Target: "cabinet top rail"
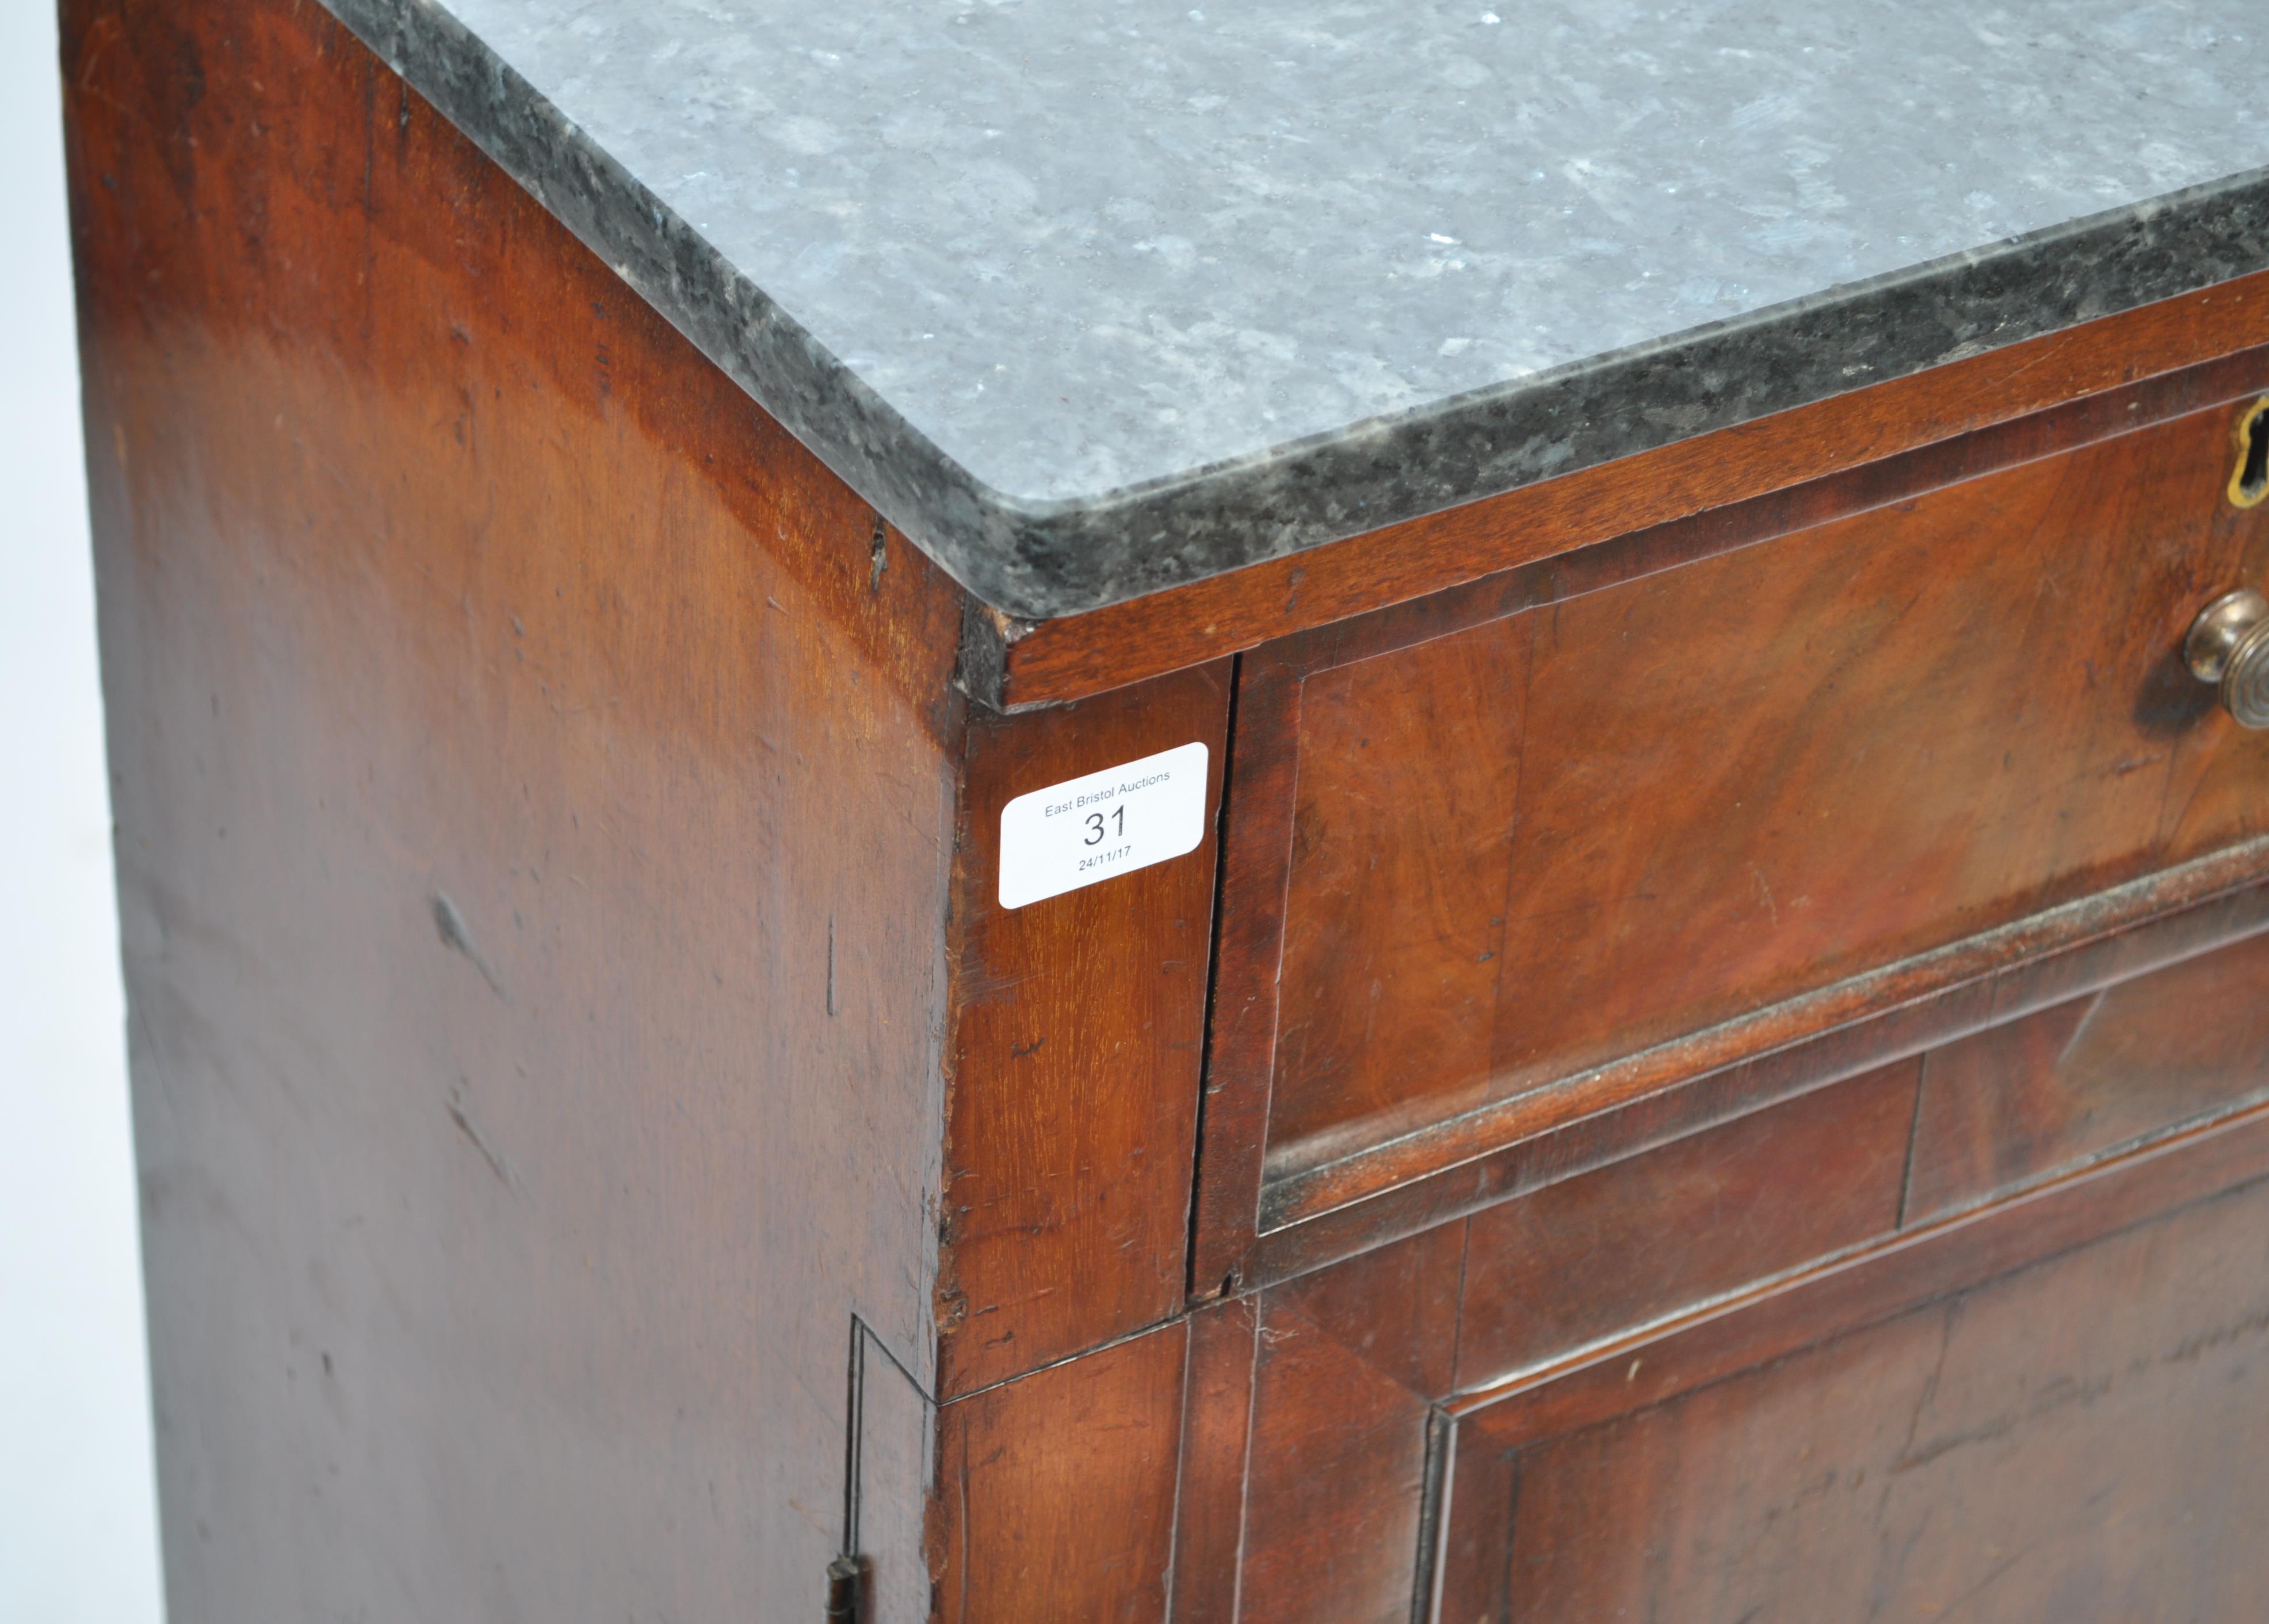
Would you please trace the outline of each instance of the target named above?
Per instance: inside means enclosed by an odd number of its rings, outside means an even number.
[[[2269,123],[2256,97],[2264,32],[2239,0],[2089,0],[1983,13],[1966,4],[1540,4],[1504,0],[325,0],[326,4],[906,535],[991,605],[1031,620],[1091,609],[1425,513],[2218,282],[2269,264]]]

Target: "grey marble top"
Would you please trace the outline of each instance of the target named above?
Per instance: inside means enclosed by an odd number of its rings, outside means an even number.
[[[1399,0],[326,0],[329,5],[899,528],[989,602],[1030,618],[1090,608],[1467,500],[2269,266],[2269,139],[2255,26],[2239,0],[2075,0],[1993,11],[1955,0],[1721,0],[1692,5]]]

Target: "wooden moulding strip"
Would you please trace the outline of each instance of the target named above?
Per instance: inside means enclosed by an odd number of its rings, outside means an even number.
[[[1278,1280],[2018,1016],[2269,929],[2269,837],[2262,837],[1804,996],[1263,1186],[1260,1223],[1246,1260],[1245,1284]]]
[[[2269,1105],[2257,1105],[2073,1171],[2005,1200],[1899,1233],[1880,1244],[1711,1303],[1691,1313],[1449,1401],[1446,1409],[1498,1448],[1518,1448],[1674,1399],[1733,1373],[1866,1326],[2251,1185],[2269,1174]]]

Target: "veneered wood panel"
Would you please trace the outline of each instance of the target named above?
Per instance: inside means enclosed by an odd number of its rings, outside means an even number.
[[[1921,1062],[1909,1059],[1476,1213],[1469,1222],[1457,1386],[1479,1388],[1596,1339],[1627,1330],[1707,1298],[1890,1233],[1896,1229]]]
[[[1514,1600],[1525,1582],[1505,1535],[1556,1439],[1597,1430],[1806,1356],[1806,1350],[1959,1296],[2269,1174],[2269,1116],[2254,1108],[2163,1139],[1985,1208],[1903,1232],[1897,1220],[1923,1060],[1916,1059],[1849,1079],[1259,1292],[1261,1319],[1242,1530],[1244,1617],[1281,1586],[1284,1618],[1386,1619],[1426,1585],[1432,1552],[1443,1620],[1523,1617]],[[1229,1581],[1215,1578],[1202,1617],[1229,1616]],[[2135,1008],[2150,1004],[2149,985],[2191,969],[2181,964],[2132,983]],[[1542,1618],[1615,1617],[1583,1600]],[[1644,1473],[1599,1493],[1645,1499]],[[1447,1510],[1430,1531],[1423,1519],[1435,1493]],[[1621,1550],[1624,1566],[1652,1559]]]
[[[939,1396],[950,1399],[1165,1318],[1182,1304],[1186,1280],[1189,1193],[1199,1100],[1216,860],[1212,833],[1189,854],[1012,911],[998,906],[1001,808],[1015,796],[1192,742],[1208,746],[1208,808],[1218,806],[1231,674],[1224,661],[1059,709],[1011,717],[972,715],[955,874],[952,1055],[947,1133],[943,1260],[939,1285]]]
[[[1309,1024],[1275,1050],[1267,1157],[1271,1177],[1297,1177],[1370,1142],[1533,1091],[1601,1064],[2259,832],[2269,751],[2236,729],[2176,659],[2188,617],[2217,591],[2261,572],[2261,522],[2225,502],[2229,415],[2219,408],[1843,521],[1534,610],[1514,771],[1490,779],[1473,758],[1505,753],[1507,672],[1422,646],[1372,658],[1429,662],[1426,711],[1390,716],[1391,677],[1308,676],[1301,699],[1295,828],[1329,818],[1333,869],[1356,871],[1414,842],[1454,852],[1469,827],[1511,831],[1463,869],[1473,894],[1506,898],[1489,1060],[1396,1041],[1431,1010],[1404,1009],[1390,1025]],[[1424,986],[1449,945],[1387,907],[1355,920],[1303,882],[1296,851],[1283,926],[1284,1010],[1361,1009],[1372,985]],[[1393,736],[1409,781],[1477,786],[1438,803],[1365,794],[1384,770],[1356,742]],[[1441,981],[1445,1029],[1471,1025],[1474,989]]]
[[[2231,1118],[2206,1124],[2019,1192],[2007,1200],[1903,1233],[1881,1244],[1729,1298],[1495,1388],[1458,1397],[1445,1406],[1488,1441],[1517,1448],[1662,1402],[1797,1352],[1838,1331],[1864,1326],[2176,1211],[2211,1193],[2229,1190],[2269,1174],[2269,1111],[2256,1107]]]
[[[1175,1478],[1184,1398],[1187,1321],[1181,1321],[941,1406],[938,1479],[932,1525],[935,1618],[942,1624],[1006,1624],[1017,1620],[1090,1620],[1095,1624],[1130,1624],[1164,1619],[1171,1554]]]
[[[1434,1403],[1573,1341],[1615,1330],[1895,1229],[1918,1068],[1911,1062],[1789,1103],[1747,1119],[1346,1260],[1260,1294],[1260,1345],[1252,1391],[1249,1461],[1245,1464],[1240,1618],[1338,1621],[1407,1618],[1420,1568],[1429,1420]],[[1229,1580],[1190,1576],[1211,1617],[1228,1617]]]
[[[90,466],[133,1060],[169,1617],[177,1624],[314,1618],[816,1618],[844,1518],[846,1347],[853,1313],[927,1380],[953,780],[959,594],[861,503],[316,6],[282,0],[72,1],[63,33]],[[911,1539],[926,1473],[891,1470],[877,1438],[868,1529]]]
[[[1922,958],[1658,1050],[1587,1076],[1579,1088],[1443,1125],[1268,1190],[1281,1227],[1257,1235],[1208,1230],[1202,1179],[1199,1244],[1235,1258],[1238,1273],[1257,1285],[1285,1278],[1600,1166],[1812,1089],[2258,934],[2269,925],[2269,887],[2253,878],[2269,863],[2269,841],[2255,839]],[[1240,1094],[1221,1074],[1223,1049],[1216,1038],[1214,1104]],[[1200,1170],[1208,1180],[1223,1163],[1209,1134]],[[1775,1047],[1774,1038],[1809,1029],[1820,1035]],[[1556,1127],[1553,1116],[1573,1108],[1589,1113]],[[1258,1181],[1257,1148],[1244,1169],[1249,1181]]]
[[[2269,1089],[2269,938],[2256,937],[1936,1049],[1926,1057],[1905,1215],[1913,1223],[1984,1200],[2029,1179],[2243,1102]]]
[[[1409,1615],[1425,1463],[1427,1404],[1325,1334],[1264,1309],[1262,1383],[1257,1391],[1246,1524],[1246,1554],[1240,1590],[1239,1624],[1403,1624]]]
[[[1509,905],[1503,858],[1518,823],[1522,712],[1535,617],[1516,616],[1418,646],[1395,658],[1359,661],[1309,677],[1302,698],[1301,758],[1323,769],[1304,772],[1292,828],[1287,916],[1275,1049],[1278,1077],[1324,1081],[1362,1144],[1385,1134],[1411,1103],[1408,1078],[1489,1076],[1498,1022],[1499,969]],[[1332,1152],[1330,1126],[1306,1128],[1304,1150],[1320,1160]],[[1298,1135],[1305,1121],[1295,1113],[1281,1131]],[[1443,750],[1438,742],[1455,736],[1460,748]]]
[[[1446,1474],[1446,1510],[1439,1533],[1439,1556],[1431,1594],[1413,1609],[1414,1620],[1435,1620],[1439,1624],[1504,1624],[1511,1606],[1511,1547],[1505,1532],[1511,1525],[1520,1488],[1519,1452],[1499,1447],[1470,1427],[1452,1429]]]
[[[1171,1616],[1176,1624],[1235,1624],[1244,1547],[1246,1478],[1258,1351],[1258,1300],[1245,1296],[1200,1308],[1189,1317],[1190,1352],[1177,1493],[1175,1549]]]
[[[1673,1617],[1699,1624],[1777,1618],[1950,1617],[1990,1620],[2243,1620],[2258,1617],[2269,1564],[2257,1531],[2269,1510],[2269,1192],[2258,1185],[1817,1346],[1677,1399],[1525,1450],[1500,1469],[1516,1471],[1502,1620]]]
[[[1452,1222],[1276,1287],[1261,1296],[1268,1305],[1330,1337],[1392,1382],[1430,1399],[1451,1391],[1467,1272],[1467,1226]]]
[[[1416,1569],[1430,1399],[1446,1388],[1454,1360],[1465,1226],[1452,1223],[1264,1294],[1260,1310],[1260,1354],[1253,1387],[1239,1621],[1246,1624],[1407,1624]]]

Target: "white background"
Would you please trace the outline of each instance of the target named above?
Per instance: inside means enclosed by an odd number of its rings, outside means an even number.
[[[85,501],[61,149],[57,54],[53,0],[0,0],[0,216],[10,238],[0,255],[0,1624],[158,1624],[161,1619],[123,1032]]]

